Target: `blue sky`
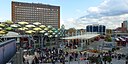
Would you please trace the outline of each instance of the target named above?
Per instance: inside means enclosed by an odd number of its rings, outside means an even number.
[[[83,14],[80,12],[85,12],[85,10],[91,6],[95,6],[99,4],[102,0],[75,0],[77,1],[73,0],[12,0],[15,1],[24,2],[28,2],[33,3],[31,2],[38,3],[43,3],[47,4],[56,5],[60,6],[61,10],[60,14],[61,12],[61,17],[62,19],[66,19],[71,17],[72,18],[76,18],[82,15],[79,14]],[[1,0],[0,3],[0,8],[2,13],[1,13],[0,17],[2,17],[4,21],[5,20],[7,19],[11,20],[11,1],[9,0]]]
[[[11,20],[11,1],[9,0],[0,0],[0,20],[1,22],[7,20],[7,19]]]
[[[61,24],[63,24],[67,27],[66,28],[76,27],[74,28],[85,28],[86,25],[91,24],[102,24],[107,26],[107,28],[112,28],[119,27],[121,22],[124,20],[127,20],[128,14],[127,16],[128,6],[127,4],[128,2],[127,0],[121,1],[123,0],[12,0],[15,1],[21,2],[38,3],[42,3],[47,4],[60,6],[61,10],[60,9],[61,17]],[[0,21],[11,20],[11,0],[0,0],[0,6],[1,12],[0,17]],[[114,26],[113,23],[116,23]],[[117,3],[119,4],[116,4]],[[72,25],[69,25],[70,24]]]

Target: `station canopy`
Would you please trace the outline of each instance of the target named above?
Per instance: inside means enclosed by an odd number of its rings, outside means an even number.
[[[87,33],[83,35],[72,36],[70,37],[60,38],[63,39],[68,39],[66,40],[70,39],[68,40],[73,39],[88,39],[96,37],[100,35],[101,34],[97,34],[93,33],[95,34],[91,33]]]
[[[0,38],[6,38],[19,37],[28,37],[30,35],[21,35],[15,32],[9,31],[8,33],[3,36],[0,35],[1,37]]]

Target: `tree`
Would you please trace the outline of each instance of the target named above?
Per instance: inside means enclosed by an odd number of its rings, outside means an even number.
[[[112,60],[111,56],[107,56],[107,60],[109,63],[110,64]]]
[[[106,35],[105,40],[105,41],[110,42],[112,42],[112,39],[110,35]]]

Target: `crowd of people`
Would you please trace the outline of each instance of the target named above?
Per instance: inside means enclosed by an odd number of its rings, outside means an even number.
[[[112,58],[114,59],[121,60],[119,59],[124,59],[126,60],[126,64],[128,64],[128,56],[127,56],[123,54],[112,53],[108,52],[100,53],[95,53],[95,54],[84,52],[70,52],[70,51],[68,52],[64,51],[64,50],[53,47],[53,48],[37,49],[36,49],[32,52],[33,51],[29,52],[30,51],[24,52],[23,56],[23,60],[24,64],[31,64],[46,63],[50,63],[54,64],[59,63],[65,64],[65,62],[78,61],[87,61],[86,64],[89,63],[87,64],[91,63],[102,64],[110,63],[112,62]]]
[[[47,49],[49,48],[43,49],[43,53],[44,53],[42,56],[42,62],[46,63],[50,62],[54,64],[57,62],[63,63],[64,64],[65,62],[65,53],[62,49],[58,49],[53,47],[52,49]]]
[[[46,63],[51,63],[55,64],[56,63],[60,63],[65,64],[65,62],[72,61],[76,61],[80,60],[80,57],[86,57],[86,56],[85,52],[84,54],[81,52],[68,52],[61,50],[63,49],[59,49],[52,47],[54,48],[50,49],[46,48],[41,50],[42,49],[38,49],[34,50],[34,52],[33,54],[31,50],[31,52],[28,51],[24,52],[23,56],[23,60],[24,64],[31,64]]]
[[[28,63],[31,64],[46,63],[51,63],[55,64],[56,62],[63,63],[64,64],[65,62],[65,56],[67,55],[63,50],[59,49],[59,50],[56,48],[49,49],[47,48],[45,49],[40,50],[42,49],[36,49],[34,52],[34,54],[30,54],[33,52],[29,53],[31,52],[25,52],[23,56],[24,61],[22,61],[26,64]],[[29,59],[30,58],[32,59]]]

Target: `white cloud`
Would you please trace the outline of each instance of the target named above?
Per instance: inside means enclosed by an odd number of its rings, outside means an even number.
[[[113,16],[120,15],[128,13],[128,0],[106,0],[98,6],[96,7],[92,7],[88,8],[87,13],[88,11],[88,15],[86,15],[86,17],[91,18],[97,18],[105,16]]]
[[[61,21],[61,25],[64,24],[66,29],[73,28],[79,29],[84,28],[86,27],[82,24],[80,23],[79,23],[73,18],[69,18],[69,19]]]
[[[63,24],[65,25],[66,29],[71,28],[73,27],[77,29],[82,29],[80,28],[85,29],[87,25],[94,24],[99,24],[104,25],[108,28],[113,29],[121,26],[121,22],[123,22],[123,21],[128,19],[128,14],[124,14],[122,15],[112,16],[108,16],[97,18],[99,19],[93,18],[84,18],[77,20],[73,19],[75,18],[70,18],[66,20],[65,19],[65,23],[63,20]]]
[[[83,18],[79,19],[80,22],[78,23],[85,25],[85,26],[91,24],[99,24],[104,25],[108,28],[109,28],[113,29],[118,27],[121,26],[121,22],[123,22],[123,21],[128,19],[128,14],[124,14],[122,15],[112,16],[108,16],[97,18],[99,19],[93,18]]]
[[[83,11],[83,15],[85,12],[87,13],[85,15],[80,17],[81,18],[75,19],[77,18],[70,18],[66,20],[63,21],[65,22],[61,22],[65,25],[66,28],[70,28],[74,27],[78,29],[78,28],[82,28],[85,29],[87,25],[94,24],[98,24],[105,25],[107,28],[114,29],[121,26],[121,24],[124,20],[128,20],[128,0],[104,0],[104,2],[103,2],[99,5],[95,7],[89,7],[87,10],[87,11]],[[79,9],[75,10],[78,12],[82,10],[77,10]]]
[[[128,0],[104,0],[104,2],[102,2],[99,6],[93,7],[88,8],[87,10],[87,14],[86,15],[81,17],[76,20],[76,23],[80,25],[85,26],[91,24],[100,24],[104,25],[108,28],[109,28],[113,29],[118,27],[121,26],[121,22],[125,21],[123,20],[128,20]]]

